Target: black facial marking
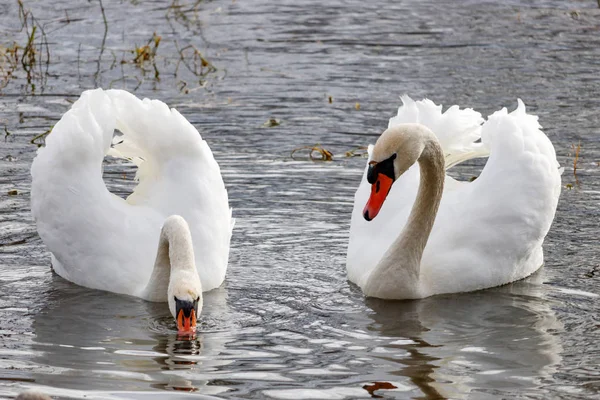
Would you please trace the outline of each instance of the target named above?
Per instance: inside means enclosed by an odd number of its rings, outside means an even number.
[[[392,156],[385,160],[369,166],[367,173],[367,180],[370,184],[374,184],[377,180],[378,174],[383,174],[387,176],[393,180],[395,179],[394,166],[393,161],[396,159],[397,155],[395,152]],[[379,187],[375,189],[378,191]]]
[[[178,316],[181,309],[183,311],[184,315],[186,318],[190,318],[192,310],[193,310],[197,313],[199,298],[198,298],[193,301],[180,300],[176,297],[175,296],[176,310],[176,315]]]
[[[380,189],[380,182],[378,179],[376,182],[375,192],[378,193]]]

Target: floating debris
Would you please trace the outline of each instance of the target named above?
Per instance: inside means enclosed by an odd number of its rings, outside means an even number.
[[[329,104],[332,104],[333,100],[333,97],[332,96],[328,96],[328,100]]]
[[[161,40],[161,36],[159,36],[154,32],[152,37],[145,46],[137,47],[137,45],[134,51],[136,55],[133,61],[141,67],[145,61],[151,61],[153,62],[157,52],[157,50]],[[149,46],[153,43],[154,47]]]
[[[361,107],[359,102],[356,102],[355,104],[355,108],[356,110],[360,110],[360,106]]]
[[[209,61],[203,55],[194,45],[189,45],[180,49],[177,41],[175,41],[175,46],[180,56],[179,60],[177,62],[175,70],[176,77],[178,74],[180,64],[183,64],[191,73],[197,77],[203,77],[210,73],[217,71],[217,68]],[[202,80],[199,81],[202,85]]]
[[[154,32],[152,37],[149,40],[146,45],[140,47],[136,47],[133,52],[135,55],[135,57],[132,62],[136,65],[143,70],[146,63],[150,63],[154,70],[155,79],[159,80],[160,73],[156,65],[156,56],[158,48],[162,38]]]
[[[364,157],[368,156],[368,147],[366,146],[360,146],[358,147],[345,152],[345,157],[349,158],[354,157]]]
[[[12,189],[7,192],[7,194],[10,196],[15,196],[19,194],[18,190],[14,189]]]
[[[275,118],[271,118],[265,122],[262,126],[265,127],[275,127],[280,125],[280,120],[279,120]]]
[[[324,161],[332,161],[334,156],[332,152],[323,148],[318,144],[312,146],[305,146],[297,148],[292,151],[290,156],[295,159],[298,159],[294,155],[297,151],[304,150],[309,150],[309,157],[311,160]],[[345,152],[344,153],[344,157],[348,158],[357,157],[361,157],[366,158],[368,155],[368,146],[359,146]],[[318,153],[318,156],[313,153]]]
[[[302,150],[309,150],[308,157],[313,161],[332,161],[334,155],[329,151],[325,149],[318,144],[313,145],[315,146],[305,146],[292,150],[290,157],[296,159],[294,156],[295,153]]]

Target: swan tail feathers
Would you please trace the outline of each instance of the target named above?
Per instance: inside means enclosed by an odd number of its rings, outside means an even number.
[[[442,113],[442,105],[437,105],[429,99],[415,101],[407,95],[402,95],[401,100],[403,104],[399,107],[397,115],[390,119],[388,127],[403,123],[419,123],[425,125],[434,132],[438,139],[446,156],[446,169],[466,160],[476,157],[486,157],[489,153],[484,146],[478,142],[481,136],[481,126],[484,121],[480,113],[469,108],[461,109],[455,104]]]
[[[484,146],[492,150],[496,154],[509,157],[514,154],[527,153],[538,155],[544,159],[547,164],[547,169],[555,174],[560,175],[560,166],[556,158],[555,149],[547,135],[543,132],[537,116],[531,114],[527,114],[525,104],[518,98],[518,105],[516,109],[509,113],[505,107],[491,115],[483,126],[481,140]]]
[[[115,157],[127,159],[133,162],[138,168],[136,179],[140,180],[157,175],[165,163],[176,158],[186,157],[193,158],[213,157],[208,146],[194,126],[176,110],[168,107],[163,101],[146,99],[141,100],[134,95],[122,90],[111,89],[106,92],[112,101],[116,118],[116,127],[123,135],[116,135],[112,142],[112,147],[108,154]]]
[[[131,93],[121,90],[110,89],[106,92],[113,103],[117,122],[117,127],[125,136],[115,139],[114,148],[121,154],[127,157],[140,157],[144,159],[152,157],[162,160],[181,156],[182,149],[188,149],[189,154],[202,151],[202,137],[193,125],[176,110],[168,107],[163,101],[146,99],[141,100]]]
[[[486,165],[480,176],[481,182],[488,181],[490,192],[501,189],[505,195],[509,194],[505,203],[513,205],[517,204],[523,215],[528,211],[531,223],[536,220],[541,240],[547,233],[554,216],[561,190],[561,179],[562,169],[557,161],[554,147],[538,122],[538,116],[527,114],[525,104],[519,98],[517,108],[510,113],[504,108],[492,114],[482,128],[482,143],[490,149],[490,156]]]
[[[445,169],[447,170],[465,161],[476,158],[480,158],[489,156],[489,149],[480,143],[473,143],[472,147],[468,150],[462,151],[449,152],[445,154]]]

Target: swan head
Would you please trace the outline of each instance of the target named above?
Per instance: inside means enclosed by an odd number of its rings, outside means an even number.
[[[202,290],[196,273],[195,280],[192,273],[188,278],[187,274],[177,273],[175,279],[171,279],[168,290],[168,301],[170,312],[176,321],[179,335],[193,335],[196,333],[197,319],[202,309],[203,303]]]
[[[416,162],[423,152],[427,140],[434,134],[422,124],[411,124],[400,124],[389,128],[381,134],[373,148],[371,160],[369,161],[367,173],[367,181],[372,185],[369,199],[363,211],[363,216],[368,222],[377,216],[394,182]]]

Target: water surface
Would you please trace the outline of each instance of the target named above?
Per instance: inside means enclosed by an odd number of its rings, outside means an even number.
[[[599,279],[600,127],[600,12],[595,1],[376,1],[173,1],[103,1],[105,25],[99,2],[31,1],[23,2],[45,30],[50,58],[46,69],[43,46],[29,81],[21,65],[0,91],[0,122],[6,135],[0,142],[0,397],[11,398],[26,388],[37,388],[63,399],[227,398],[326,399],[371,398],[363,386],[375,381],[392,383],[397,389],[376,391],[382,398],[409,399],[593,398],[600,395]],[[158,98],[177,108],[198,128],[219,161],[237,221],[226,282],[222,287],[207,294],[198,337],[193,342],[177,339],[167,306],[74,286],[51,273],[49,255],[38,236],[29,211],[30,165],[37,147],[29,141],[51,127],[83,90],[98,86],[125,88],[141,96]],[[487,115],[503,106],[514,108],[518,97],[537,115],[556,148],[558,160],[564,167],[563,190],[555,222],[545,241],[545,268],[526,280],[490,290],[404,302],[369,301],[345,277],[345,255],[353,196],[366,160],[344,157],[345,152],[374,141],[398,106],[400,94],[471,107]],[[0,5],[0,45],[27,44],[27,29],[21,30],[18,3],[10,1]],[[111,191],[123,196],[132,191],[134,168],[108,160],[104,177]],[[319,143],[334,153],[333,162],[313,162],[288,156],[294,148]],[[151,42],[153,33],[162,36],[154,61],[136,65],[134,49]],[[480,161],[458,167],[454,174],[465,179],[479,173]],[[582,144],[575,175],[573,145]],[[280,121],[277,127],[262,126],[271,117]],[[214,68],[202,63],[192,44]]]

